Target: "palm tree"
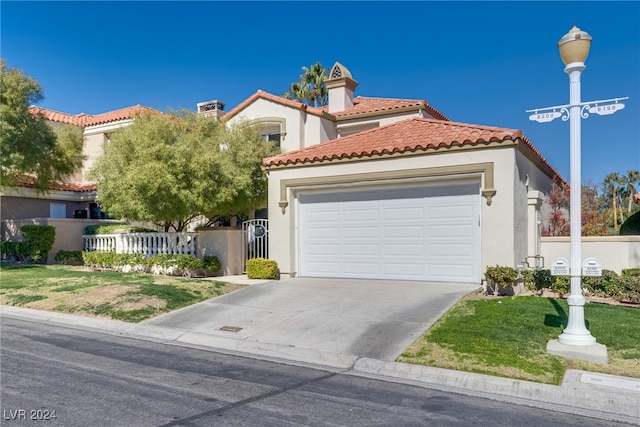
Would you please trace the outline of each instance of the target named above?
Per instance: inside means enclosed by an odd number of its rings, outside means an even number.
[[[302,67],[303,73],[299,76],[300,80],[291,84],[289,91],[282,95],[286,98],[299,101],[308,105],[312,105],[315,107],[326,105],[328,101],[328,92],[324,82],[328,77],[327,69],[322,66],[320,62],[317,62],[310,67]]]
[[[326,105],[328,100],[328,92],[324,82],[328,77],[327,69],[322,66],[320,62],[317,62],[309,68],[303,67],[304,74],[301,76],[301,80],[305,82],[309,89],[309,101],[312,102],[314,107]]]
[[[629,170],[626,177],[623,178],[627,187],[628,201],[628,205],[627,214],[631,215],[632,210],[633,206],[633,196],[636,192],[635,185],[636,183],[640,183],[640,171],[636,170]]]
[[[618,189],[621,183],[621,176],[617,173],[612,173],[605,176],[604,186],[612,198],[612,204],[614,223],[614,232],[616,232],[618,228],[617,203],[618,195]]]

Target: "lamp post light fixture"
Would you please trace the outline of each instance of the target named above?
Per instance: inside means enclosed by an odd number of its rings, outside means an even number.
[[[569,75],[570,87],[570,104],[530,110],[530,119],[541,123],[551,121],[557,118],[570,122],[570,262],[571,295],[568,299],[569,311],[567,326],[557,340],[550,341],[547,347],[548,352],[561,355],[607,363],[606,347],[598,343],[585,326],[584,310],[585,300],[582,294],[581,241],[581,118],[587,119],[590,113],[601,115],[609,115],[624,108],[624,104],[618,102],[629,97],[587,102],[581,102],[581,92],[580,79],[582,71],[586,68],[584,63],[588,55],[592,38],[589,34],[575,26],[557,42],[561,58],[565,66],[565,72]]]

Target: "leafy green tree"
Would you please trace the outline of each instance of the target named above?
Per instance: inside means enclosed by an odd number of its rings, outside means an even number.
[[[328,70],[322,66],[319,61],[307,68],[302,66],[303,73],[299,77],[300,81],[292,83],[288,92],[282,95],[286,98],[299,101],[308,105],[312,105],[315,107],[327,105],[328,101],[328,91],[324,82],[328,77]]]
[[[82,166],[82,135],[80,130],[72,126],[60,125],[55,130],[49,126],[44,118],[34,115],[29,110],[29,106],[43,100],[43,91],[39,83],[18,69],[8,67],[3,58],[0,62],[0,153],[2,160],[0,171],[0,186],[14,186],[27,176],[34,180],[39,190],[46,191],[54,182],[61,181],[70,176]]]
[[[276,153],[273,144],[265,141],[248,123],[241,123],[229,128],[223,124],[189,111],[181,111],[165,114],[149,112],[137,117],[131,125],[114,132],[102,155],[89,173],[89,177],[97,182],[99,205],[111,214],[130,220],[150,221],[168,230],[182,231],[197,218],[204,216],[211,220],[216,217],[244,214],[265,202],[267,196],[266,177],[261,167],[262,158]]]

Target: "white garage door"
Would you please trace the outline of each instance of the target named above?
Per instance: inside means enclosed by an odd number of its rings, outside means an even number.
[[[299,195],[298,250],[299,271],[301,276],[467,282],[480,282],[480,184],[473,183],[392,188],[324,193],[304,193]]]

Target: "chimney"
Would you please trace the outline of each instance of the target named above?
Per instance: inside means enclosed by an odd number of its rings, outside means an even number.
[[[353,97],[354,91],[358,84],[355,80],[353,80],[350,72],[346,67],[338,62],[336,62],[332,68],[328,79],[324,81],[328,92],[328,109],[329,113],[345,111],[353,106]]]
[[[202,115],[208,117],[212,117],[218,120],[225,114],[224,109],[224,103],[220,101],[216,100],[211,101],[198,103],[197,106],[197,111],[198,115]]]

